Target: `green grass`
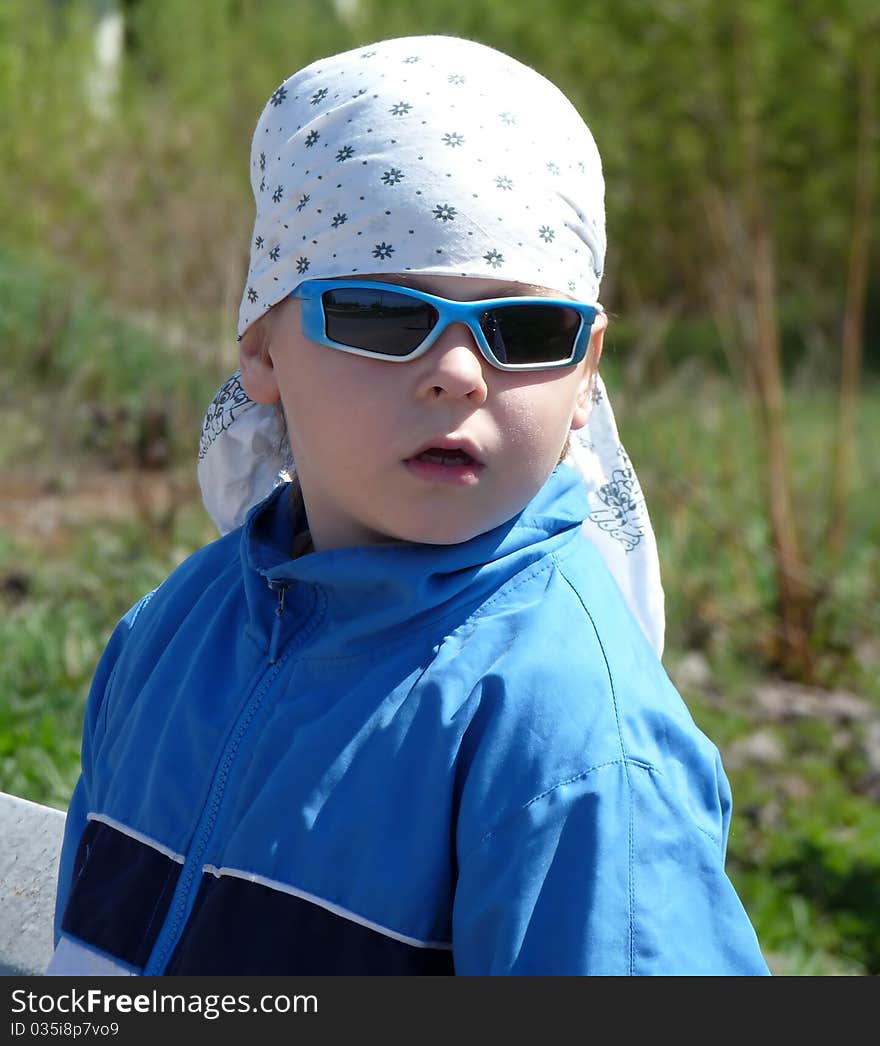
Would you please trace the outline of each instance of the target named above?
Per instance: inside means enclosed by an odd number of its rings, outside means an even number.
[[[98,656],[116,620],[184,556],[216,534],[196,495],[194,464],[202,412],[227,370],[170,344],[161,327],[127,319],[101,305],[88,285],[48,259],[23,259],[0,246],[0,336],[6,349],[0,400],[5,426],[0,447],[0,507],[13,515],[0,537],[0,635],[5,653],[0,665],[0,789],[52,805],[65,807],[76,772],[83,703]],[[148,479],[178,466],[186,461],[182,494],[165,509],[135,504],[128,518],[116,521],[102,510],[129,495],[137,481],[126,478],[144,469]],[[85,476],[98,477],[98,486],[68,520],[64,517]],[[11,506],[16,492],[25,494],[27,513],[18,521]]]
[[[217,535],[200,505],[192,499],[176,517],[169,540],[158,536],[142,521],[119,524],[86,523],[69,529],[63,547],[47,553],[35,540],[5,538],[0,546],[0,641],[5,652],[0,668],[0,790],[65,810],[78,770],[79,742],[84,704],[95,665],[115,623],[139,597],[156,586],[184,556]]]
[[[159,323],[124,318],[100,304],[95,291],[47,258],[21,265],[21,260],[0,245],[0,337],[5,349],[0,401],[4,411],[5,436],[0,445],[0,469],[13,469],[26,462],[29,468],[44,465],[58,472],[61,461],[79,453],[108,466],[170,464],[192,452],[198,441],[198,427],[192,427],[235,359],[235,341],[230,337],[230,364],[225,372],[215,361],[200,360],[194,347],[176,338]]]
[[[737,384],[691,360],[657,390],[629,390],[612,357],[610,388],[621,390],[615,401],[621,435],[639,474],[658,540],[666,597],[668,641],[673,648],[707,650],[736,678],[740,665],[761,664],[778,630],[774,570],[765,505],[765,477],[755,427]],[[859,443],[853,452],[851,492],[847,507],[849,541],[839,564],[830,561],[825,545],[830,497],[831,452],[837,411],[833,385],[820,391],[793,389],[787,395],[787,444],[790,457],[795,513],[808,565],[808,580],[822,592],[813,645],[819,682],[828,687],[845,686],[868,692],[880,702],[880,675],[877,664],[860,664],[858,651],[880,633],[880,521],[872,492],[880,483],[880,463],[873,449],[880,429],[880,385],[868,384],[860,410]]]

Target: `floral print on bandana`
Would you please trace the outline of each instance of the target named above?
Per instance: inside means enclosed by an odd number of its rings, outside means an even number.
[[[199,462],[204,459],[210,447],[218,437],[235,423],[242,413],[255,407],[255,402],[248,397],[241,383],[240,373],[236,372],[232,377],[227,380],[215,396],[204,418],[199,442],[198,455]]]
[[[250,266],[240,307],[239,336],[264,312],[296,287],[307,271],[309,279],[380,271],[412,271],[495,278],[538,285],[590,302],[597,300],[604,256],[604,183],[598,150],[585,122],[562,93],[535,70],[480,43],[460,38],[427,36],[388,40],[315,62],[286,79],[271,95],[257,125],[252,144],[251,177],[256,207]]]
[[[588,519],[622,543],[627,551],[633,551],[643,538],[643,522],[639,512],[645,502],[634,471],[624,450],[620,447],[619,452],[623,461],[622,467],[613,470],[610,480],[598,489],[596,495],[603,506],[592,510]]]

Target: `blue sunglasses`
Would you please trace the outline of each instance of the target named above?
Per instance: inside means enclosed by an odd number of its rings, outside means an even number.
[[[495,368],[507,371],[541,370],[572,366],[583,359],[587,351],[592,323],[603,307],[548,297],[505,297],[463,302],[450,300],[403,286],[358,280],[329,279],[304,281],[290,296],[301,300],[303,334],[312,341],[361,356],[396,362],[410,361],[426,353],[450,322],[467,324],[483,357]]]

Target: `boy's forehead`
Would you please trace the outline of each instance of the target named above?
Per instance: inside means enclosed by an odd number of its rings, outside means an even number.
[[[546,287],[529,283],[495,279],[478,276],[458,276],[447,274],[397,272],[393,273],[372,273],[359,276],[363,280],[396,284],[444,297],[464,301],[495,297],[537,296],[542,297],[570,297],[566,294]]]

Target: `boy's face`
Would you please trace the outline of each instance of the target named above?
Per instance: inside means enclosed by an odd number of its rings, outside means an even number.
[[[301,332],[299,300],[287,299],[268,315],[268,339],[262,350],[251,351],[243,340],[241,364],[244,387],[252,399],[266,403],[281,398],[315,549],[405,541],[442,544],[463,542],[510,519],[532,499],[556,465],[569,430],[586,424],[592,376],[599,358],[606,317],[597,315],[587,357],[576,366],[544,371],[512,372],[499,370],[483,359],[466,325],[451,323],[425,355],[403,363],[373,360],[308,341]],[[472,277],[386,275],[362,278],[406,284],[454,300],[471,300],[518,293],[535,294],[534,289]]]

